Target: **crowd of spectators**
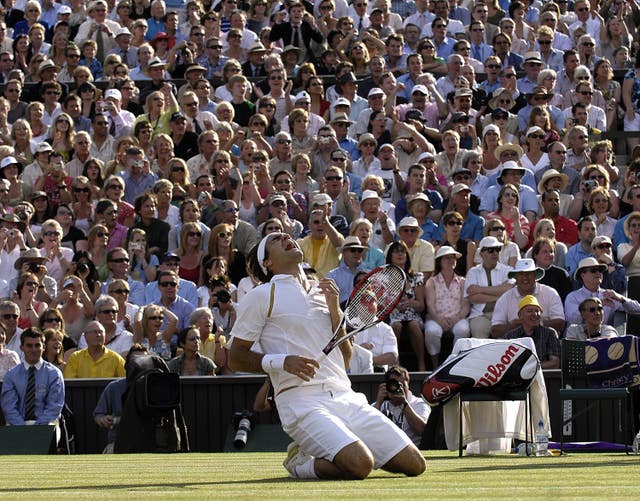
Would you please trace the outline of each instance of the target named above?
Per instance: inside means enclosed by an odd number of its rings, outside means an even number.
[[[77,2],[3,0],[0,14],[0,244],[0,376],[24,359],[19,334],[29,328],[45,331],[44,359],[63,371],[65,378],[124,376],[124,358],[135,342],[161,357],[180,375],[230,374],[225,346],[244,296],[259,280],[247,272],[255,244],[269,232],[286,232],[299,241],[307,272],[336,280],[343,304],[362,273],[389,262],[405,269],[408,279],[405,295],[387,322],[357,335],[351,372],[368,372],[399,363],[398,341],[405,332],[419,371],[441,364],[443,338],[533,336],[544,367],[558,367],[559,339],[616,335],[620,312],[630,314],[628,326],[633,333],[640,310],[640,140],[640,57],[636,57],[640,8],[635,0],[514,1],[418,0],[214,1],[136,0]],[[620,166],[615,152],[629,160]],[[603,133],[619,131],[610,141]]]

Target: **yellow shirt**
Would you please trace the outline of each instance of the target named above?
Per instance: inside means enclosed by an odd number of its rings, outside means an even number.
[[[314,257],[314,242],[311,236],[297,240],[304,254],[304,260],[315,269],[319,278],[324,278],[327,273],[338,266],[340,261],[340,254],[335,248],[328,237],[325,237]]]
[[[206,340],[201,343],[200,349],[200,353],[214,361],[215,361],[215,354],[216,348],[215,335],[211,334]],[[220,345],[223,349],[226,345],[226,337],[221,335],[219,338]]]
[[[96,361],[92,358],[87,349],[80,350],[73,353],[70,357],[64,371],[64,375],[65,379],[78,378],[102,378],[125,377],[124,360],[120,355],[106,348],[104,354]]]
[[[435,254],[433,245],[425,240],[418,238],[413,247],[409,249],[409,255],[411,262],[411,271],[425,273],[433,272],[435,267]],[[390,243],[385,250],[385,255],[391,245]]]

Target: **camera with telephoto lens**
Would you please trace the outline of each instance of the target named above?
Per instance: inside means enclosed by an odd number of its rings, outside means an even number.
[[[402,378],[402,374],[395,368],[393,367],[385,372],[385,384],[387,392],[391,395],[394,395],[403,393],[402,382],[390,376],[394,376]]]
[[[32,273],[37,274],[39,271],[39,267],[40,267],[39,263],[33,262],[28,264],[28,271]]]
[[[234,447],[238,449],[242,449],[246,446],[249,433],[255,425],[255,416],[251,411],[247,410],[236,411],[233,416],[233,421],[236,432],[234,439]]]
[[[215,295],[217,299],[217,303],[227,303],[229,302],[231,298],[230,294],[227,290],[223,289],[222,289],[212,294]]]
[[[584,183],[585,190],[588,192],[590,191],[598,185],[598,183],[596,180],[590,179],[589,180],[585,180]]]

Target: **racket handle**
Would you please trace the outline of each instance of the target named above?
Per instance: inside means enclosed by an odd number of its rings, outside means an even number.
[[[327,359],[328,355],[329,354],[322,353],[316,360],[320,365]]]

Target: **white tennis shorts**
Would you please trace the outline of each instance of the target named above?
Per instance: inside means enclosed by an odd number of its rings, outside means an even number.
[[[323,385],[316,386],[296,388],[282,393],[276,400],[278,410],[284,431],[296,441],[304,452],[315,457],[332,461],[343,448],[359,440],[368,447],[374,458],[374,468],[381,468],[412,442],[406,434],[388,418],[370,405],[363,394],[341,390],[329,390]]]

